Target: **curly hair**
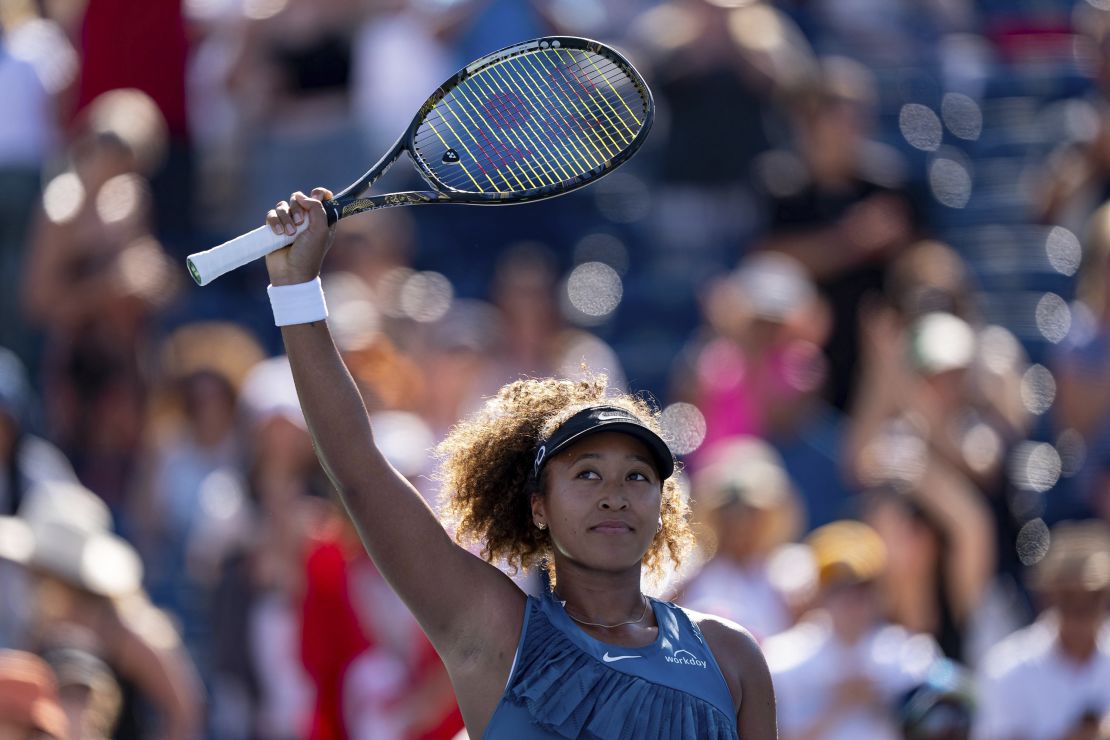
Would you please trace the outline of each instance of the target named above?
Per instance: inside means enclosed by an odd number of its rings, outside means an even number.
[[[504,561],[516,572],[545,562],[554,583],[550,531],[534,527],[530,499],[532,494],[543,494],[543,474],[539,482],[529,480],[536,446],[577,411],[601,403],[627,409],[660,435],[657,409],[644,398],[608,389],[606,375],[590,373],[582,380],[524,379],[505,385],[475,416],[456,425],[435,451],[440,464],[436,477],[443,485],[442,515],[446,524],[455,528],[456,539],[463,544],[480,543],[482,557],[491,562]],[[653,576],[662,575],[668,561],[677,568],[693,544],[687,503],[673,475],[662,483],[661,528],[641,562]]]

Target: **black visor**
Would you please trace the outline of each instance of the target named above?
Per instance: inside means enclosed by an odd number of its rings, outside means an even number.
[[[614,406],[594,406],[579,412],[568,419],[537,447],[532,472],[533,479],[538,480],[543,467],[547,460],[570,445],[592,434],[600,432],[620,432],[634,437],[644,443],[650,452],[662,481],[673,475],[675,464],[673,455],[664,440],[628,410]]]

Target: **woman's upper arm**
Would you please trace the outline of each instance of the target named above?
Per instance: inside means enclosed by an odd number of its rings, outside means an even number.
[[[776,709],[773,685],[768,666],[761,650],[753,637],[745,631],[738,638],[737,657],[740,664],[743,693],[743,700],[737,715],[738,732],[745,740],[756,739],[772,740],[777,737]]]
[[[362,456],[368,471],[363,478],[340,492],[365,548],[388,583],[406,604],[443,658],[452,668],[459,659],[467,662],[471,644],[480,645],[487,650],[503,635],[514,648],[519,629],[508,638],[511,627],[522,619],[525,594],[499,569],[462,547],[453,540],[417,491],[388,465],[377,448],[372,448]]]
[[[749,632],[735,623],[713,617],[706,617],[698,622],[708,641],[735,698],[739,693],[739,705],[736,717],[738,733],[745,740],[773,740],[778,737],[774,691],[768,666],[759,645]]]

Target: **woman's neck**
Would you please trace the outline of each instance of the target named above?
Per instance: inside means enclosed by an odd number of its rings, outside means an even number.
[[[555,591],[556,598],[565,603],[565,607],[574,618],[597,624],[615,624],[637,619],[644,612],[645,598],[640,588],[640,568],[623,572],[601,572],[582,568],[573,564],[558,564]]]

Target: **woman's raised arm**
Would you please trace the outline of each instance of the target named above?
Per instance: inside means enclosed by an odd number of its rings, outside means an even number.
[[[391,467],[376,446],[364,402],[331,337],[325,321],[284,326],[282,332],[303,411],[321,464],[341,497],[371,558],[420,623],[452,672],[474,656],[504,654],[511,663],[522,617],[525,595],[499,570],[468,552],[452,540],[419,493]],[[316,188],[310,197],[296,192],[289,203],[283,202],[268,214],[267,222],[274,230],[285,229],[289,233],[307,217],[309,228],[290,246],[265,258],[273,286],[305,283],[315,279],[332,238],[321,201],[331,197],[331,192]]]

